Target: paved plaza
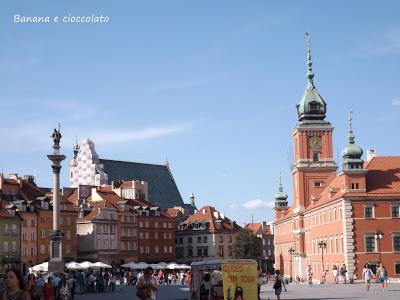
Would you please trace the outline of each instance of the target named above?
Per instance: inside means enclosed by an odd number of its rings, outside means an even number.
[[[389,285],[389,291],[386,295],[378,284],[372,284],[369,292],[365,292],[363,284],[348,284],[344,285],[338,284],[314,285],[310,287],[304,284],[298,285],[295,284],[287,286],[288,292],[283,292],[281,298],[285,300],[301,299],[305,300],[310,299],[335,300],[347,299],[348,300],[371,299],[396,299],[400,299],[400,283]],[[113,293],[92,294],[76,295],[75,300],[104,300],[108,299],[117,300],[134,300],[139,299],[135,296],[136,292],[135,287],[131,286],[126,286],[118,289]],[[189,288],[186,286],[172,285],[170,286],[161,286],[157,296],[157,300],[179,300],[190,299],[189,294]],[[268,284],[262,287],[261,294],[261,299],[265,300],[270,299],[276,299],[272,289],[272,284]],[[245,299],[248,300],[257,300],[255,299]]]

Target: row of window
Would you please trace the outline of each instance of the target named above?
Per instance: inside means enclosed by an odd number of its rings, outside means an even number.
[[[98,224],[96,225],[97,233],[99,234],[101,233],[106,234],[110,233],[111,234],[115,234],[116,230],[116,224]]]
[[[174,226],[172,222],[159,222],[155,221],[154,223],[148,221],[142,222],[143,221],[139,222],[139,227],[142,228],[167,228],[172,229]]]
[[[368,233],[370,234],[365,234],[364,239],[365,252],[376,252],[380,251],[378,243],[376,238],[375,237],[375,233]],[[397,234],[392,234],[392,251],[395,252],[400,252],[400,233],[395,233]]]
[[[22,223],[23,228],[24,227],[28,227],[28,220],[24,219]],[[32,227],[36,227],[36,220],[31,220],[30,225]]]
[[[122,227],[121,230],[121,237],[127,237],[125,236],[132,237],[136,237],[137,235],[137,229],[135,228],[126,227]]]
[[[137,250],[137,243],[133,241],[122,241],[121,244],[121,249],[124,250]]]
[[[168,254],[166,253],[172,254],[173,252],[173,246],[140,246],[140,253],[150,253],[150,247],[152,251],[152,252],[157,253],[161,253]]]
[[[3,233],[6,234],[17,234],[17,226],[16,224],[12,224],[10,229],[9,223],[4,225]]]
[[[375,212],[374,205],[365,205],[364,208],[364,217],[367,219],[372,219],[376,217],[375,214]],[[392,218],[399,218],[400,216],[399,212],[400,210],[400,206],[398,205],[394,205],[390,206],[390,214]]]
[[[51,252],[51,245],[48,245],[46,248],[46,245],[42,244],[40,244],[39,249],[39,254],[42,255],[50,254]],[[71,244],[65,244],[65,254],[71,254]],[[31,251],[34,251],[34,248],[32,248]],[[34,255],[33,253],[32,255]]]
[[[207,243],[208,241],[208,237],[206,236],[197,236],[197,244],[203,243]],[[178,244],[182,244],[184,243],[184,239],[183,237],[179,237],[176,242]],[[220,243],[223,243],[224,241],[224,237],[223,235],[219,235],[218,239]],[[192,244],[193,242],[193,238],[191,237],[187,237],[187,243]],[[232,243],[233,239],[232,240],[232,236],[228,236],[228,238],[227,238],[229,243]]]
[[[329,223],[338,221],[342,219],[342,210],[340,207],[338,210],[336,208],[332,209],[326,210],[314,215],[305,218],[305,227],[308,228],[314,227],[322,225]]]
[[[115,249],[117,248],[116,244],[116,240],[98,239],[97,238],[96,247],[98,249]]]
[[[171,232],[165,233],[164,231],[163,235],[159,234],[160,233],[156,232],[154,234],[154,239],[158,239],[162,236],[164,240],[165,239],[172,239],[173,237]],[[144,232],[146,233],[140,232],[139,235],[139,239],[150,239],[150,235],[149,232]]]
[[[128,222],[134,224],[136,224],[137,220],[137,217],[135,216],[123,216],[122,219],[123,222]]]
[[[312,254],[317,254],[317,255],[322,253],[322,249],[324,249],[324,253],[331,254],[343,253],[344,251],[344,245],[343,236],[334,236],[330,237],[327,237],[319,239],[312,239],[311,245],[312,247]],[[326,246],[325,248],[321,248],[318,244],[321,242],[324,242]]]
[[[9,243],[10,242],[6,241],[3,243],[3,247],[4,253],[12,252],[15,253],[17,252],[17,243],[15,241],[11,242],[11,250],[9,247]]]
[[[70,240],[71,238],[71,231],[68,230],[64,232],[64,239]],[[46,238],[46,231],[45,229],[40,229],[39,234],[40,238]],[[49,229],[48,231],[48,235],[47,237],[49,238],[51,237],[52,229]],[[31,240],[34,240],[34,235],[32,232],[31,236]],[[22,237],[24,237],[24,233],[23,232]]]
[[[33,248],[30,248],[30,252],[28,250],[29,248],[24,247],[23,250],[23,251],[22,255],[24,256],[28,256],[29,254],[30,253],[30,256],[36,256],[36,248],[32,247]]]

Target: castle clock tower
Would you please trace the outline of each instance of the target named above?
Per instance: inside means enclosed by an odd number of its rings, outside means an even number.
[[[312,69],[312,65],[309,34],[307,34],[308,51],[307,60],[307,86],[303,96],[297,105],[298,123],[293,133],[294,151],[294,162],[292,170],[294,189],[294,211],[302,211],[316,201],[318,196],[336,175],[337,166],[333,158],[333,145],[332,141],[333,127],[326,119],[327,104],[319,94],[313,82],[314,75]]]
[[[297,271],[301,274],[305,273],[307,266],[305,248],[304,210],[318,200],[319,195],[329,184],[334,179],[336,175],[337,166],[333,158],[333,145],[332,141],[333,127],[330,122],[326,121],[327,104],[319,94],[314,84],[312,66],[310,43],[310,38],[307,33],[307,42],[308,46],[307,57],[307,87],[297,107],[298,122],[293,132],[294,153],[294,161],[292,169],[293,183],[293,222],[294,246],[296,254],[294,263]]]

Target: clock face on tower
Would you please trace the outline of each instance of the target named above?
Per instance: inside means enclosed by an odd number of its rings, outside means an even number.
[[[321,137],[319,136],[312,136],[309,140],[311,150],[312,149],[321,149],[322,145],[321,141]]]

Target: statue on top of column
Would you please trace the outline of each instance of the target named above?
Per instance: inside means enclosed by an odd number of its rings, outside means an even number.
[[[60,123],[59,126],[58,131],[55,127],[53,133],[51,137],[53,138],[54,145],[59,147],[59,144],[62,136],[60,132]]]

